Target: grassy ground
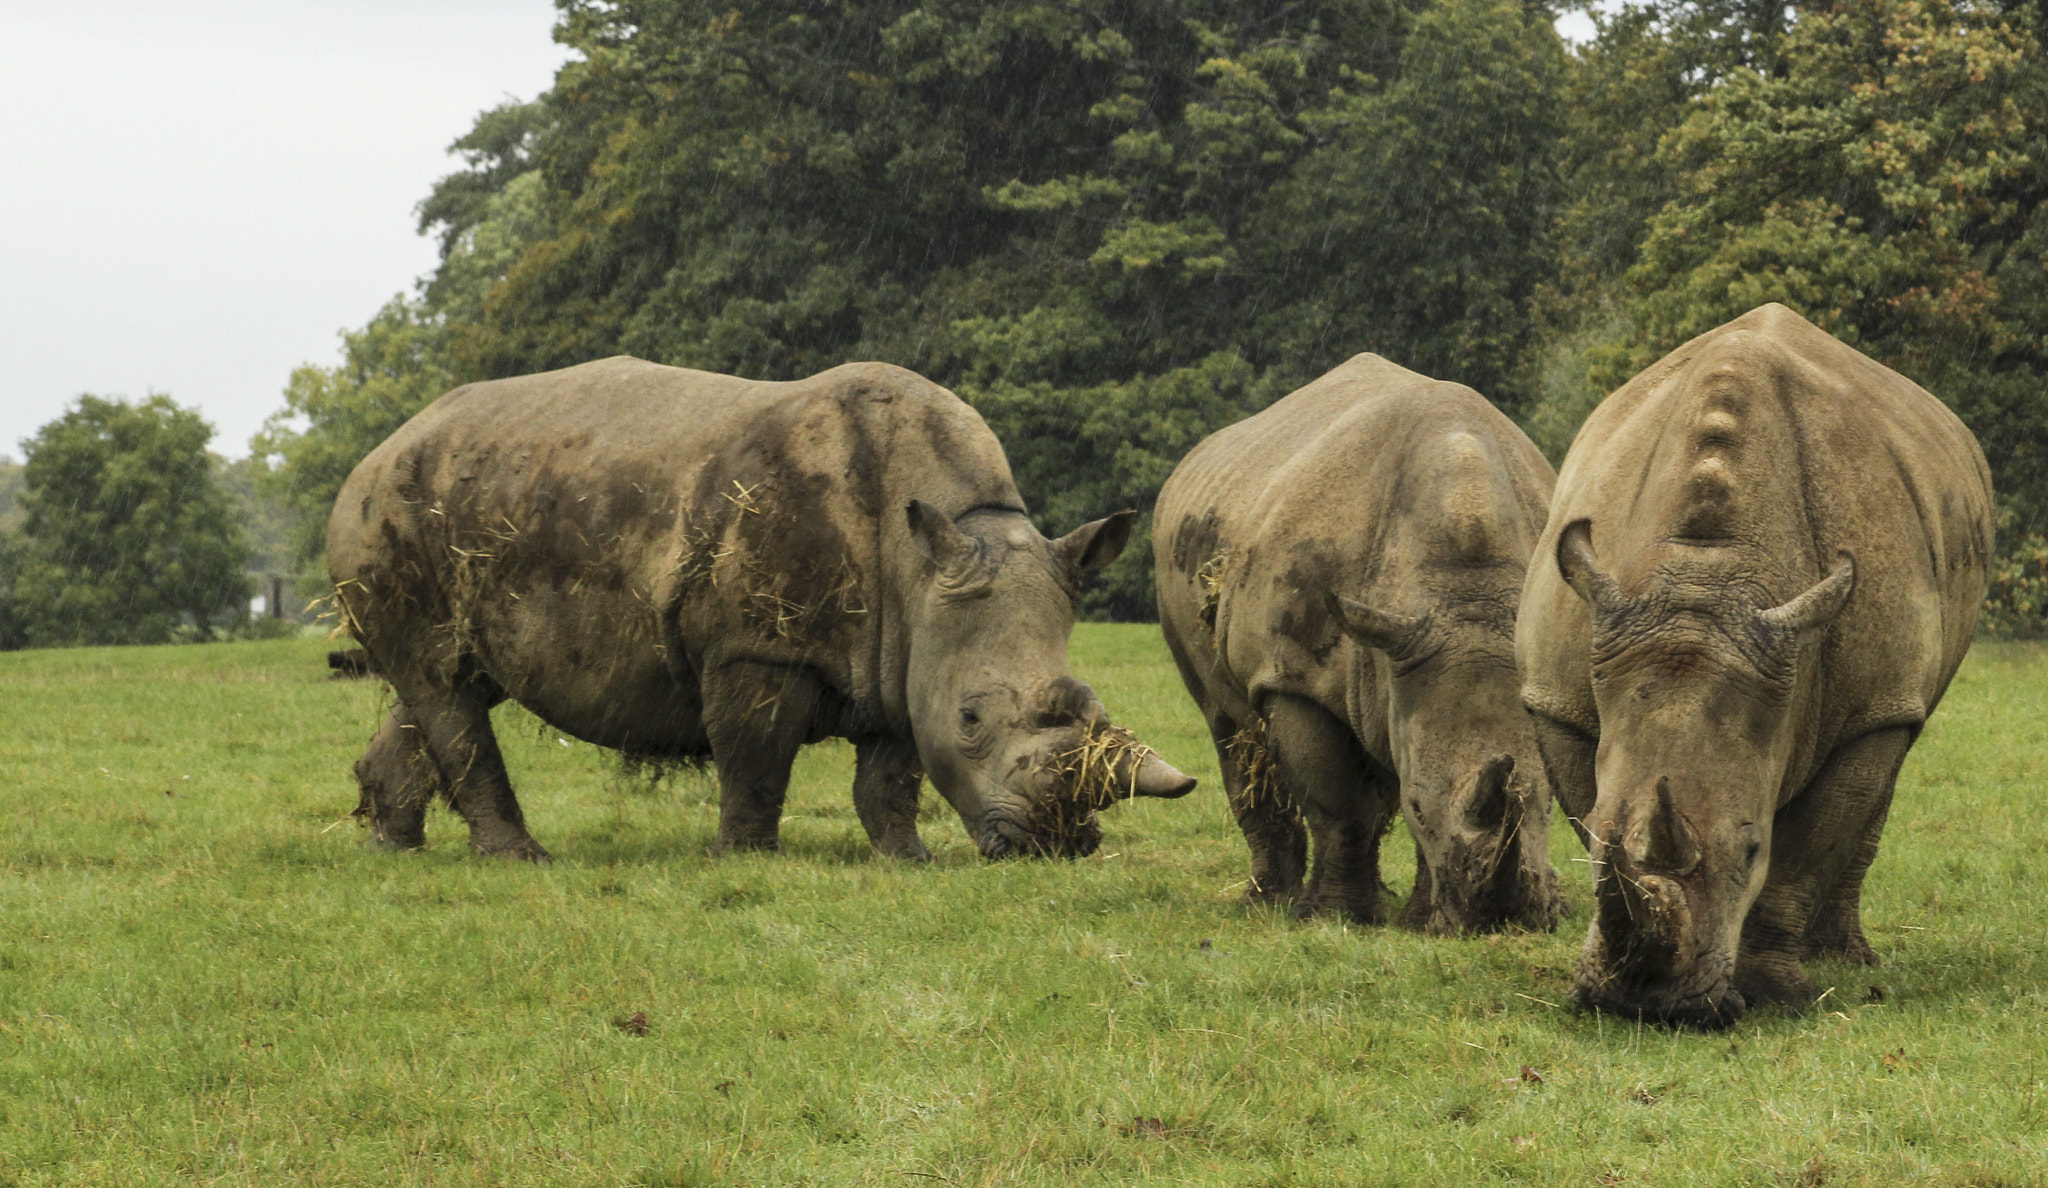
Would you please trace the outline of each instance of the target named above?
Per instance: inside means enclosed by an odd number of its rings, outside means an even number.
[[[950,812],[927,811],[928,869],[872,861],[849,803],[850,750],[815,747],[800,765],[780,856],[711,857],[713,794],[697,777],[648,789],[513,710],[499,721],[535,832],[559,859],[544,870],[471,857],[452,817],[433,816],[428,853],[396,857],[362,850],[349,767],[382,712],[376,685],[326,681],[317,641],[0,655],[0,1184],[619,1185],[716,1184],[2043,1184],[2048,1176],[2048,956],[2042,871],[2048,819],[2038,808],[2048,651],[1981,645],[1910,761],[1866,905],[1884,968],[1817,967],[1831,994],[1805,1018],[1763,1010],[1720,1036],[1628,1026],[1561,1006],[1584,917],[1586,868],[1561,828],[1552,848],[1582,913],[1562,934],[1450,940],[1287,920],[1236,905],[1246,864],[1196,720],[1153,628],[1083,626],[1074,661],[1111,709],[1204,783],[1188,800],[1127,805],[1108,814],[1102,853],[1078,863],[981,863]]]

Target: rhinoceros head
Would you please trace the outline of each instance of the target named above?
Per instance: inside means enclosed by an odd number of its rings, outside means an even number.
[[[1568,524],[1557,546],[1560,572],[1592,610],[1592,686],[1601,729],[1594,761],[1595,804],[1583,823],[1595,875],[1597,912],[1576,975],[1575,993],[1585,1004],[1658,1021],[1708,1027],[1727,1026],[1747,1008],[1738,961],[1744,924],[1768,876],[1773,823],[1793,744],[1788,707],[1799,679],[1800,647],[1841,613],[1856,585],[1853,559],[1843,551],[1829,576],[1785,604],[1767,607],[1722,574],[1693,574],[1682,563],[1668,566],[1630,595],[1600,566],[1593,553],[1588,521]]]
[[[1355,640],[1384,652],[1390,669],[1388,739],[1400,787],[1402,809],[1418,851],[1418,886],[1403,924],[1433,933],[1488,931],[1512,924],[1539,930],[1552,927],[1564,907],[1548,857],[1549,793],[1532,726],[1520,703],[1512,653],[1512,602],[1494,614],[1461,616],[1444,607],[1417,614],[1394,613],[1333,594],[1328,600],[1334,617]]]
[[[1085,856],[1100,844],[1097,810],[1130,795],[1181,797],[1196,784],[1111,722],[1091,688],[1070,675],[1066,658],[1082,577],[1116,559],[1128,540],[1133,513],[1125,512],[1085,525],[1059,540],[1047,540],[1019,510],[977,508],[954,520],[923,500],[908,505],[910,529],[924,561],[922,583],[913,600],[906,703],[921,760],[936,789],[953,805],[984,856],[1023,854]]]

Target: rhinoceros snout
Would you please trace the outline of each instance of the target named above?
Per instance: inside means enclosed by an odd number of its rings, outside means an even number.
[[[1029,856],[1064,858],[1081,858],[1092,854],[1100,845],[1102,834],[1099,821],[1092,808],[1075,813],[1048,812],[1027,823],[1018,823],[1005,818],[991,819],[976,843],[983,857],[993,860]]]

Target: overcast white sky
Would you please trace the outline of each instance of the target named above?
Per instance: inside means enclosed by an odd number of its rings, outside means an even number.
[[[456,163],[445,147],[509,94],[526,100],[548,87],[567,53],[550,38],[555,8],[544,0],[0,0],[0,329],[0,453],[20,459],[19,444],[82,392],[139,397],[154,389],[201,410],[218,430],[214,449],[241,457],[298,363],[338,361],[338,330],[357,326],[436,262],[433,240],[415,235],[413,207]]]
[[[157,390],[201,411],[216,426],[215,450],[240,458],[297,364],[338,362],[338,331],[358,326],[435,263],[434,243],[415,234],[413,207],[456,163],[444,150],[485,109],[512,95],[527,100],[547,88],[567,53],[553,42],[550,0],[0,0],[0,330],[0,453],[20,459],[19,445],[82,392],[138,398]],[[1559,22],[1568,37],[1591,28],[1582,16]]]

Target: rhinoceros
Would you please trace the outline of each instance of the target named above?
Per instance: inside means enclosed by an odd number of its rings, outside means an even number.
[[[1575,976],[1575,996],[1588,1006],[1681,1025],[1726,1026],[1763,1000],[1803,1008],[1819,995],[1802,964],[1815,956],[1874,962],[1860,919],[1860,889],[1876,852],[1902,760],[1964,657],[1987,582],[1993,510],[1989,471],[1975,438],[1937,398],[1778,304],[1768,304],[1686,343],[1611,395],[1591,414],[1568,453],[1523,600],[1516,652],[1557,797],[1590,849],[1597,909]]]
[[[975,412],[947,390],[897,366],[852,363],[797,382],[757,382],[617,357],[543,374],[472,384],[445,394],[371,453],[346,481],[329,522],[328,559],[339,610],[397,700],[355,771],[375,841],[399,849],[422,845],[424,807],[438,791],[467,822],[476,851],[545,859],[527,830],[487,718],[492,706],[510,697],[564,734],[643,758],[711,761],[719,778],[721,846],[774,849],[792,760],[803,743],[839,736],[855,744],[854,807],[877,853],[928,859],[915,823],[922,774],[928,773],[983,853],[1087,854],[1100,842],[1095,810],[1124,795],[1183,796],[1195,783],[1110,723],[1092,689],[1070,676],[1065,654],[1083,576],[1114,560],[1127,540],[1132,514],[1121,512],[1049,541],[1032,527],[999,443]]]
[[[1383,920],[1380,841],[1397,813],[1404,814],[1416,850],[1417,882],[1399,923],[1433,932],[1553,926],[1563,906],[1548,855],[1550,795],[1513,664],[1514,619],[1527,559],[1542,526],[1554,475],[1546,461],[1514,424],[1476,392],[1362,353],[1260,413],[1207,437],[1172,473],[1157,503],[1154,538],[1160,619],[1178,668],[1216,743],[1228,799],[1251,850],[1253,899],[1292,900],[1300,916],[1329,907],[1363,923]],[[1304,888],[1304,816],[1314,841],[1315,869]]]

